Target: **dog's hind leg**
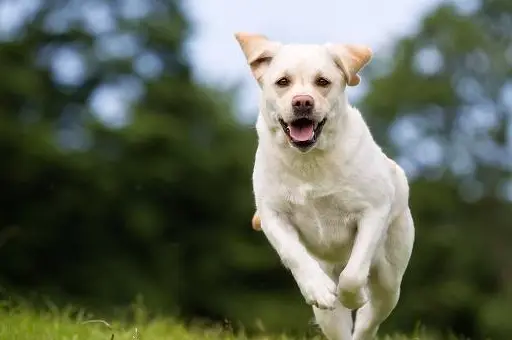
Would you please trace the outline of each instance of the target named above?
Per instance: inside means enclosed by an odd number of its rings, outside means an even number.
[[[372,269],[370,275],[368,282],[368,286],[369,298],[368,302],[357,311],[353,336],[353,340],[369,340],[374,339],[380,325],[391,313],[397,304],[400,294],[400,288],[403,276],[408,264],[411,255],[414,239],[414,230],[413,221],[409,209],[408,209],[390,225],[384,247],[385,256],[381,257]]]
[[[334,309],[330,310],[322,309],[315,307],[313,309],[315,316],[316,322],[328,340],[352,340],[352,318],[351,311],[345,307],[339,302],[337,302]]]
[[[353,336],[353,340],[374,340],[380,325],[390,314],[395,307],[398,301],[400,293],[400,289],[399,285],[392,287],[382,287],[378,282],[373,282],[371,277],[368,283],[370,295],[369,301],[357,311]]]

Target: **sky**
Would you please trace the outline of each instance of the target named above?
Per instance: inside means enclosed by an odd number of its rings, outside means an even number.
[[[386,1],[370,0],[347,1],[343,0],[319,0],[315,2],[307,0],[260,0],[256,1],[242,0],[186,0],[185,5],[187,14],[194,24],[194,33],[188,44],[189,56],[193,64],[195,77],[199,81],[220,86],[241,83],[238,104],[241,116],[250,120],[255,113],[258,97],[257,85],[251,76],[242,53],[232,34],[238,31],[242,31],[266,34],[270,38],[284,42],[315,43],[335,42],[365,44],[372,48],[375,54],[384,53],[397,38],[415,32],[423,14],[440,4],[442,0],[390,0]],[[351,89],[356,98],[358,87]]]

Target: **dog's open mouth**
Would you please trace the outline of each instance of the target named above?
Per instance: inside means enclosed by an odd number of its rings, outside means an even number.
[[[305,118],[301,118],[292,121],[288,124],[281,119],[279,121],[282,127],[290,142],[295,146],[300,149],[307,149],[315,144],[319,136],[326,121],[325,117],[321,122],[316,122],[313,120]]]

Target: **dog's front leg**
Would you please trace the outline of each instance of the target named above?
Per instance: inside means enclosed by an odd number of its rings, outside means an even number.
[[[301,291],[307,303],[322,309],[330,309],[334,308],[337,298],[336,291],[336,283],[323,270],[317,260],[312,257],[302,243],[296,230],[285,215],[273,210],[270,208],[260,208],[261,227],[268,240],[279,256],[284,265],[290,270]]]
[[[389,219],[390,206],[383,206],[383,207],[370,209],[365,212],[358,224],[358,228],[351,254],[346,266],[340,275],[338,285],[338,292],[342,303],[349,309],[356,309],[362,306],[367,300],[366,285],[372,261],[383,236],[387,230]]]

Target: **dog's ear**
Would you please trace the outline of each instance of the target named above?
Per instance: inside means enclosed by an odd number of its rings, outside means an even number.
[[[369,47],[361,45],[339,44],[327,44],[327,47],[333,58],[336,64],[343,72],[346,78],[348,86],[355,86],[359,84],[361,79],[358,73],[372,58],[372,52]]]
[[[245,56],[253,74],[257,81],[260,82],[262,77],[276,53],[281,45],[280,43],[268,40],[264,35],[239,32],[239,33],[234,34]]]

